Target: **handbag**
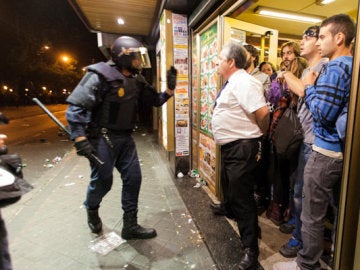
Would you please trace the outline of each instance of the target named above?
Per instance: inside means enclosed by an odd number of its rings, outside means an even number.
[[[278,121],[272,135],[272,139],[277,153],[278,155],[287,159],[291,158],[294,155],[296,155],[302,142],[304,138],[303,131],[300,121],[295,110],[295,108],[291,103],[290,106],[286,108],[284,112]]]
[[[33,188],[27,181],[23,179],[22,166],[22,162],[20,156],[17,154],[5,154],[0,156],[0,207],[4,207],[19,201],[22,195],[28,192]]]

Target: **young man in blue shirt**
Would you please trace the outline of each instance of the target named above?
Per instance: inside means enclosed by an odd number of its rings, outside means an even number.
[[[335,124],[339,115],[348,102],[350,93],[352,69],[351,43],[355,35],[355,24],[349,16],[344,14],[338,14],[324,20],[320,27],[319,38],[315,45],[320,49],[321,57],[329,57],[329,63],[323,67],[319,74],[315,72],[310,72],[304,77],[305,89],[305,101],[313,117],[313,131],[315,138],[311,153],[305,167],[301,221],[302,221],[302,232],[303,249],[298,252],[296,261],[278,263],[274,265],[273,270],[321,269],[320,260],[323,250],[323,238],[325,218],[329,200],[334,195],[335,205],[338,203],[339,195],[336,191],[341,181],[343,162],[343,156],[341,142]]]

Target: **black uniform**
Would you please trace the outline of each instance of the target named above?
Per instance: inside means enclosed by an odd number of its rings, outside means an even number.
[[[127,78],[119,71],[113,62],[109,61],[108,63],[101,62],[88,67],[87,72],[67,100],[69,104],[66,115],[70,127],[72,139],[82,136],[86,136],[96,151],[97,157],[105,163],[100,166],[90,160],[91,172],[91,177],[87,192],[87,196],[84,204],[88,210],[95,210],[99,208],[102,199],[111,188],[113,179],[113,170],[114,166],[120,173],[123,181],[122,196],[122,207],[125,213],[137,211],[138,199],[142,177],[136,147],[131,134],[135,126],[138,100],[143,98],[151,106],[161,106],[171,97],[164,92],[158,94],[155,89],[147,83],[141,75],[133,75]]]

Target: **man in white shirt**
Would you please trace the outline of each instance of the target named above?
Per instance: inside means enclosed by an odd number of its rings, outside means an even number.
[[[262,269],[258,259],[259,252],[258,243],[258,224],[257,209],[254,197],[255,173],[261,152],[261,137],[266,134],[269,126],[269,110],[266,104],[262,84],[243,69],[247,64],[247,54],[245,48],[233,43],[228,43],[223,48],[219,56],[218,73],[223,79],[225,86],[217,97],[212,119],[212,127],[215,142],[221,146],[221,184],[224,196],[223,207],[232,213],[237,223],[244,250],[238,268],[242,270],[249,269]]]

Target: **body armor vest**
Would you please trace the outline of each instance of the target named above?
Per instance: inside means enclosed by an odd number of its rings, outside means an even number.
[[[108,89],[100,89],[101,96],[100,98],[102,99],[94,109],[92,113],[94,122],[96,122],[99,128],[106,128],[113,131],[127,131],[131,130],[135,127],[135,123],[137,110],[137,105],[140,92],[140,89],[137,82],[134,78],[129,78],[122,75],[114,66],[110,66],[104,63],[99,63],[89,67],[88,71],[92,71],[100,75],[105,79],[105,83],[101,84]]]

